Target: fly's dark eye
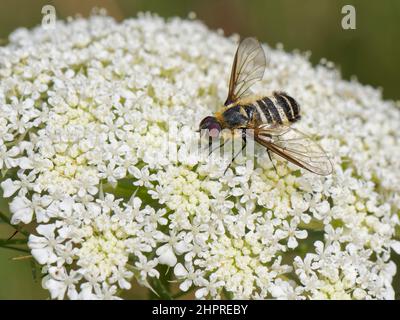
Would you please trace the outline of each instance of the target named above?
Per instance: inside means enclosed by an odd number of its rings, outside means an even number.
[[[203,119],[200,124],[200,130],[208,130],[211,137],[216,137],[218,136],[220,131],[221,131],[221,127],[218,121],[215,117],[207,117]]]
[[[220,129],[221,129],[219,124],[217,123],[210,123],[208,126],[208,130],[210,130],[210,131],[215,129],[216,130],[220,131]]]

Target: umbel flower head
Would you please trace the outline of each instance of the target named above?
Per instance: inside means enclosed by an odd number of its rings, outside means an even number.
[[[208,30],[201,22],[176,18],[166,20],[148,13],[118,23],[106,15],[57,22],[54,29],[19,29],[12,34],[8,45],[0,48],[0,161],[3,196],[8,199],[13,224],[36,223],[36,231],[28,238],[32,256],[43,266],[43,286],[56,299],[115,299],[135,281],[154,290],[167,281],[177,281],[181,291],[193,290],[196,298],[289,299],[394,299],[393,281],[397,266],[391,260],[391,249],[400,249],[394,232],[399,223],[400,197],[400,111],[394,102],[382,100],[380,91],[353,81],[345,81],[328,62],[313,67],[304,54],[286,52],[263,45],[270,61],[263,80],[254,86],[255,92],[266,95],[276,90],[284,90],[297,99],[302,107],[302,119],[296,126],[314,137],[331,156],[335,168],[330,176],[323,177],[301,170],[275,157],[276,172],[264,149],[256,147],[256,159],[244,157],[224,174],[226,163],[216,156],[212,163],[195,154],[187,156],[191,141],[199,141],[197,130],[201,119],[219,109],[226,97],[228,78],[238,39]]]

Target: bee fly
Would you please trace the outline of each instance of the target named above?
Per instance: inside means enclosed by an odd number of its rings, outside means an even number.
[[[300,107],[296,100],[284,92],[274,92],[272,96],[256,96],[251,93],[250,89],[253,84],[262,79],[267,63],[265,54],[259,42],[254,38],[245,38],[239,45],[234,58],[229,84],[228,96],[224,104],[224,109],[218,112],[213,116],[208,116],[201,121],[199,131],[207,129],[212,137],[218,136],[221,130],[229,128],[232,132],[237,129],[241,130],[243,143],[241,150],[233,157],[232,162],[245,148],[248,136],[265,147],[271,161],[271,152],[278,155],[296,165],[307,170],[320,175],[329,175],[332,171],[332,164],[323,149],[309,137],[291,126],[300,119]],[[251,129],[251,136],[247,133],[247,129]],[[225,171],[229,168],[230,164]]]

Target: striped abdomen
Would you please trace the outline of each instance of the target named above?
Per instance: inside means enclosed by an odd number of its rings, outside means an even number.
[[[262,123],[278,124],[291,123],[298,121],[300,118],[300,108],[298,104],[295,99],[283,92],[274,92],[272,96],[268,97],[264,97],[252,103],[251,106],[255,109],[258,114],[258,120]]]

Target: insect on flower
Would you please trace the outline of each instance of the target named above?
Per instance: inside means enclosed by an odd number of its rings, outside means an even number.
[[[224,109],[213,116],[207,116],[200,122],[200,130],[208,130],[211,137],[217,137],[222,129],[240,130],[243,143],[241,149],[233,158],[231,162],[244,150],[248,136],[252,138],[261,145],[265,147],[271,160],[271,151],[272,152],[300,167],[320,175],[329,175],[332,171],[332,165],[324,150],[308,136],[298,130],[293,128],[292,124],[300,120],[300,108],[296,100],[284,92],[273,92],[273,96],[259,96],[252,94],[250,89],[253,84],[262,79],[267,63],[265,53],[260,44],[255,38],[245,38],[238,46],[233,63],[229,84],[228,96],[224,104]],[[225,171],[229,168],[230,164]]]

